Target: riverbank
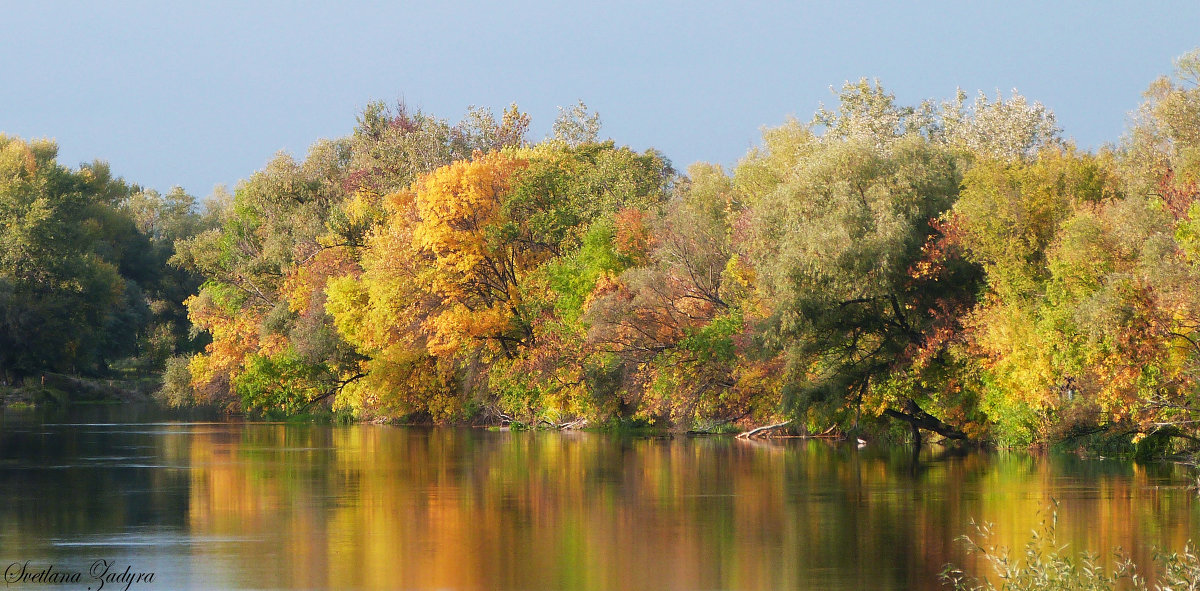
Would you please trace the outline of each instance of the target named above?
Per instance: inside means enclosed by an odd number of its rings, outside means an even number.
[[[154,392],[161,386],[161,377],[154,375],[127,379],[111,378],[89,378],[52,373],[46,373],[39,376],[26,378],[21,385],[0,385],[0,407],[12,408],[31,407],[47,404],[59,405],[77,403],[145,403],[154,401]]]
[[[905,445],[909,442],[904,433],[890,433],[885,429],[869,435],[829,431],[817,434],[799,429],[793,421],[764,425],[727,422],[708,425],[698,425],[685,431],[667,429],[639,419],[578,420],[556,423],[544,420],[525,422],[500,414],[463,421],[460,425],[497,431],[580,431],[648,437],[699,436],[730,436],[759,439],[821,439],[857,441],[859,445]],[[1134,460],[1142,462],[1163,461],[1200,466],[1200,452],[1193,439],[1168,430],[1146,435],[1130,429],[1098,427],[1065,439],[1028,448],[1007,448],[988,441],[964,442],[933,438],[926,442],[949,448],[980,448],[1062,452],[1084,458]],[[162,376],[156,374],[126,378],[94,378],[49,373],[35,378],[28,378],[19,386],[0,386],[0,408],[24,409],[47,405],[62,406],[77,404],[153,404],[171,408],[161,396]],[[348,411],[319,406],[306,412],[289,414],[271,410],[255,413],[234,413],[210,406],[203,409],[218,416],[253,422],[284,422],[296,424],[388,424],[398,426],[429,426],[434,424],[416,417],[362,419]]]

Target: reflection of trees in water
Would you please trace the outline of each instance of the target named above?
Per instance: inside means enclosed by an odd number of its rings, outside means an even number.
[[[190,546],[196,564],[229,563],[230,584],[265,586],[520,588],[936,588],[936,575],[947,561],[970,566],[955,538],[967,532],[970,519],[993,521],[998,541],[1018,547],[1038,524],[1051,496],[1059,499],[1060,535],[1074,547],[1104,550],[1123,545],[1139,563],[1148,564],[1151,545],[1179,548],[1195,529],[1194,498],[1179,467],[1082,460],[1073,456],[924,452],[915,465],[908,450],[834,445],[821,441],[750,442],[723,438],[638,439],[582,433],[529,433],[265,424],[137,427],[17,427],[0,431],[0,531],[6,548],[28,548],[52,556],[47,539],[111,536],[139,528],[172,531],[202,539],[240,539],[245,543]]]
[[[1194,498],[1179,467],[1081,460],[1072,456],[924,452],[915,467],[908,450],[830,445],[820,441],[750,442],[721,438],[635,439],[580,433],[502,433],[361,426],[338,428],[299,425],[226,425],[138,428],[58,427],[48,437],[42,428],[0,430],[0,523],[6,548],[37,548],[49,556],[48,538],[103,537],[139,528],[184,532],[200,538],[241,539],[247,543],[193,547],[195,559],[230,561],[240,584],[393,587],[522,588],[764,588],[805,587],[936,588],[936,575],[945,563],[971,564],[955,540],[972,518],[996,522],[997,541],[1018,547],[1038,524],[1051,496],[1059,500],[1060,534],[1076,548],[1127,548],[1137,562],[1148,565],[1151,545],[1179,548],[1195,529]]]
[[[1190,515],[1191,497],[1181,489],[1151,489],[1170,476],[1132,466],[1013,454],[925,455],[916,471],[907,450],[858,449],[812,441],[760,444],[722,438],[636,439],[585,434],[500,433],[446,430],[411,430],[364,426],[340,429],[252,425],[235,437],[209,434],[194,438],[190,524],[196,532],[264,536],[283,562],[278,571],[262,572],[261,557],[242,556],[247,571],[268,581],[372,587],[543,588],[764,588],[805,587],[937,588],[936,575],[945,563],[970,564],[956,540],[972,518],[996,522],[999,539],[1019,546],[1052,495],[1060,499],[1063,538],[1082,548],[1128,547],[1139,560],[1150,545],[1187,537]]]
[[[1151,545],[1179,548],[1195,532],[1194,498],[1179,467],[1082,460],[1073,456],[924,452],[915,465],[908,450],[833,445],[822,441],[747,442],[725,438],[636,439],[581,433],[499,433],[479,431],[402,429],[364,425],[342,428],[304,425],[228,424],[144,427],[13,427],[0,431],[0,529],[5,548],[23,548],[53,556],[53,538],[109,537],[141,528],[209,539],[239,539],[242,543],[190,546],[195,564],[229,563],[230,584],[265,586],[520,588],[936,588],[936,575],[946,562],[970,566],[955,538],[966,532],[971,518],[996,522],[997,541],[1017,548],[1038,524],[1051,496],[1059,500],[1060,535],[1074,547],[1103,551],[1122,545],[1141,564],[1149,564]]]

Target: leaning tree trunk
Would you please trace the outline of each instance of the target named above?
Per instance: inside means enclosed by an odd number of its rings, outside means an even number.
[[[948,439],[961,440],[966,440],[967,436],[963,431],[940,420],[922,409],[911,398],[906,398],[900,410],[889,408],[884,411],[886,415],[909,423],[914,433],[914,443],[920,445],[920,429],[928,430],[939,434]]]

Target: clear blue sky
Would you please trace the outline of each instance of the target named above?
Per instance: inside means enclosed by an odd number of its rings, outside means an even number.
[[[657,147],[682,168],[698,159],[732,165],[757,141],[762,126],[779,124],[790,114],[806,120],[843,80],[876,77],[904,103],[951,97],[956,89],[1008,92],[1012,88],[1053,108],[1066,135],[1088,149],[1118,140],[1147,83],[1171,70],[1172,59],[1200,44],[1200,2],[843,2],[534,2],[503,4],[487,2],[154,2],[3,2],[0,14],[0,131],[25,137],[51,137],[60,143],[60,162],[73,166],[99,157],[126,179],[161,191],[178,184],[197,196],[208,195],[216,184],[235,185],[283,149],[301,158],[316,139],[349,134],[359,110],[370,100],[398,100],[454,122],[473,104],[500,110],[513,101],[533,116],[533,138],[545,137],[560,106],[582,99],[603,118],[602,135],[638,149]]]

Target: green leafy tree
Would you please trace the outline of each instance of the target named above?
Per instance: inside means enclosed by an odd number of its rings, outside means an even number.
[[[964,432],[929,413],[926,408],[962,413],[963,401],[947,367],[959,315],[971,303],[980,274],[943,243],[948,230],[936,222],[957,197],[961,173],[954,155],[928,138],[931,122],[925,108],[898,107],[889,93],[864,81],[844,87],[838,112],[820,111],[814,122],[825,130],[819,137],[792,124],[787,136],[801,138],[798,152],[783,157],[792,161],[777,183],[741,182],[740,186],[758,186],[770,192],[749,198],[753,229],[749,238],[753,268],[772,311],[766,326],[767,337],[789,354],[787,403],[812,428],[831,423],[853,428],[863,410],[904,420],[916,429],[930,429],[952,438],[964,438]],[[759,151],[740,166],[737,174],[760,175],[777,156]]]
[[[50,141],[27,141],[0,135],[0,368],[11,379],[47,370],[92,373],[106,371],[108,361],[130,348],[130,336],[142,324],[141,309],[144,305],[137,287],[122,276],[144,272],[138,260],[143,238],[115,206],[132,191],[122,180],[112,178],[105,164],[97,163],[72,171],[56,163],[57,147]]]

